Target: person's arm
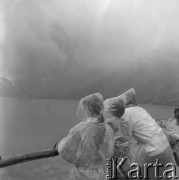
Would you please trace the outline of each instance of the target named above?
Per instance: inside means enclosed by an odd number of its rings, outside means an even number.
[[[137,105],[136,94],[135,90],[136,89],[132,88],[130,89],[119,96],[118,97],[123,99],[125,103],[126,108],[127,107],[136,106]]]
[[[80,134],[77,129],[77,127],[73,127],[69,132],[69,134],[59,142],[58,146],[58,150],[59,156],[70,163],[74,163],[75,162],[77,158],[77,153],[76,155],[78,147],[81,140],[81,138]]]
[[[109,113],[110,108],[114,105],[113,104],[118,102],[119,101],[123,101],[125,108],[133,106],[137,106],[136,94],[134,89],[132,88],[122,94],[116,97],[110,98],[105,100],[104,103],[104,113],[105,119],[110,117],[110,111]]]

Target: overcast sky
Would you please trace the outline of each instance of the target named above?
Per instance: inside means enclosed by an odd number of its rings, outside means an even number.
[[[157,52],[171,55],[174,52],[179,52],[179,0],[74,0],[1,0],[1,17],[0,15],[1,31],[0,43],[1,51],[1,73],[12,77],[31,76],[34,71],[43,73],[50,64],[63,69],[65,65],[71,63],[80,66],[84,66],[108,68],[119,68],[128,63]],[[171,63],[173,59],[172,58],[167,61]]]

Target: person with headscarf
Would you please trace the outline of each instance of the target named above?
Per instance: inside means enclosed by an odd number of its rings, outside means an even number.
[[[75,180],[106,180],[106,175],[105,168],[106,158],[110,158],[113,154],[113,150],[114,142],[113,132],[110,126],[104,122],[103,116],[101,112],[103,109],[103,98],[100,93],[96,93],[85,97],[80,100],[79,106],[77,112],[77,116],[83,121],[76,125],[70,130],[68,136],[62,139],[58,145],[58,151],[60,156],[65,160],[74,165],[70,173],[70,179]]]
[[[162,130],[156,122],[147,111],[143,108],[136,105],[135,104],[131,106],[126,108],[126,104],[128,103],[128,99],[125,97],[129,97],[128,93],[131,94],[135,94],[134,88],[126,93],[125,93],[120,96],[113,98],[105,100],[104,105],[105,116],[106,120],[111,126],[113,128],[115,139],[114,157],[126,157],[128,161],[126,163],[123,168],[126,173],[130,170],[130,164],[135,161],[137,163],[141,165],[143,171],[144,164],[151,164],[149,163],[156,164],[157,158],[162,165],[163,163],[163,167],[159,168],[159,173],[161,177],[165,169],[165,165],[168,163],[173,163],[175,166],[176,164],[170,145],[166,136]],[[152,180],[155,179],[154,168],[149,168],[148,178]],[[131,145],[132,137],[136,141],[138,145],[133,147],[136,147],[137,151],[132,155],[133,150]],[[120,146],[124,147],[122,152],[120,152]]]

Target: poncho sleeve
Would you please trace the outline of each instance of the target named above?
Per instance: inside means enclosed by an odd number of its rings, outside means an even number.
[[[69,133],[66,137],[62,139],[58,145],[58,150],[60,157],[64,159],[65,160],[70,163],[74,163],[76,161],[77,157],[78,147],[81,140],[81,136],[79,130],[79,126],[74,126],[69,132]]]
[[[125,106],[128,107],[132,106],[136,106],[137,105],[136,94],[134,88],[132,88],[130,89],[119,96],[118,97],[123,99],[126,98]]]
[[[132,88],[122,94],[116,97],[110,98],[105,100],[104,103],[104,112],[103,112],[105,119],[110,118],[111,116],[111,108],[113,108],[114,107],[116,103],[124,104],[124,106],[125,108],[133,106],[137,106],[136,95],[135,90]]]

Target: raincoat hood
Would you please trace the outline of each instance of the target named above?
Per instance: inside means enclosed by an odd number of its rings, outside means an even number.
[[[80,100],[78,108],[76,113],[77,117],[81,120],[85,120],[89,117],[96,117],[101,116],[101,112],[103,109],[103,96],[99,93],[96,93],[89,95],[85,97]]]

